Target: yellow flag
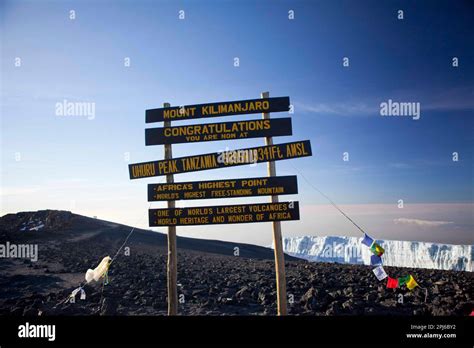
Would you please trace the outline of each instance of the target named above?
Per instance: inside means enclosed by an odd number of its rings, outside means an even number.
[[[406,284],[407,288],[410,290],[414,289],[417,286],[419,286],[416,281],[413,277],[412,275],[409,276],[410,278]]]

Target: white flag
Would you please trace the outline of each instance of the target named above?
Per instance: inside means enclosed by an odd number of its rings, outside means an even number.
[[[387,278],[387,275],[383,267],[381,266],[379,266],[375,268],[374,267],[373,272],[379,281],[381,281],[386,278]]]

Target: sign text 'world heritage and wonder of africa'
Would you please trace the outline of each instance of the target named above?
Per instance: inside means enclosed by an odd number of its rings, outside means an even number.
[[[197,207],[177,208],[149,209],[149,227],[170,226],[177,226],[219,224],[254,223],[259,222],[299,220],[299,204],[296,200],[295,202],[266,203],[234,205]]]

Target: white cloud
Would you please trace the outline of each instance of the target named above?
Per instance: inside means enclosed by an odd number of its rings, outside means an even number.
[[[295,102],[295,111],[301,111],[309,113],[326,115],[347,116],[368,116],[379,115],[380,111],[380,103],[391,99],[395,101],[412,102],[421,102],[421,111],[443,111],[474,110],[474,93],[471,86],[461,86],[463,87],[447,89],[431,89],[423,91],[405,89],[386,92],[378,96],[366,97],[368,96],[359,96],[357,99],[315,103],[309,100],[304,101],[303,103]]]
[[[442,221],[424,220],[418,219],[402,218],[398,218],[393,220],[395,224],[404,224],[420,226],[425,227],[431,227],[442,226],[452,224],[454,223],[450,221]]]
[[[38,192],[42,188],[34,186],[31,187],[4,187],[0,188],[0,197],[5,196],[22,195],[26,195]]]
[[[295,103],[295,109],[310,113],[321,114],[337,115],[342,116],[363,115],[367,115],[371,114],[378,113],[378,107],[370,106],[365,103],[335,103],[331,104],[325,103],[319,103],[310,105],[306,104]]]

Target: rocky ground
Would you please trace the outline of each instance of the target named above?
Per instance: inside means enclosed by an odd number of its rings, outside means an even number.
[[[40,259],[36,262],[17,259],[0,259],[0,315],[165,315],[167,310],[166,293],[166,251],[163,243],[154,245],[139,236],[129,240],[130,256],[120,254],[109,270],[109,284],[95,283],[85,286],[87,300],[80,300],[78,295],[74,304],[63,302],[73,290],[83,281],[86,269],[94,267],[104,256],[112,254],[123,239],[123,233],[114,234],[111,230],[89,228],[86,233],[80,233],[71,226],[58,225],[56,234],[50,233],[47,238],[36,235],[16,235],[17,226],[10,228],[4,224],[0,234],[0,240],[36,241],[40,248]],[[410,273],[428,290],[428,296],[425,304],[425,292],[418,288],[413,291],[405,289],[385,289],[385,282],[378,282],[368,266],[315,263],[292,259],[286,262],[287,288],[290,314],[300,315],[468,315],[474,308],[473,273],[385,267],[392,278]],[[178,260],[178,291],[180,298],[179,313],[185,315],[276,315],[276,297],[274,263],[271,258],[251,258],[229,254],[181,248],[178,240],[179,255]],[[182,246],[189,242],[183,241]]]

